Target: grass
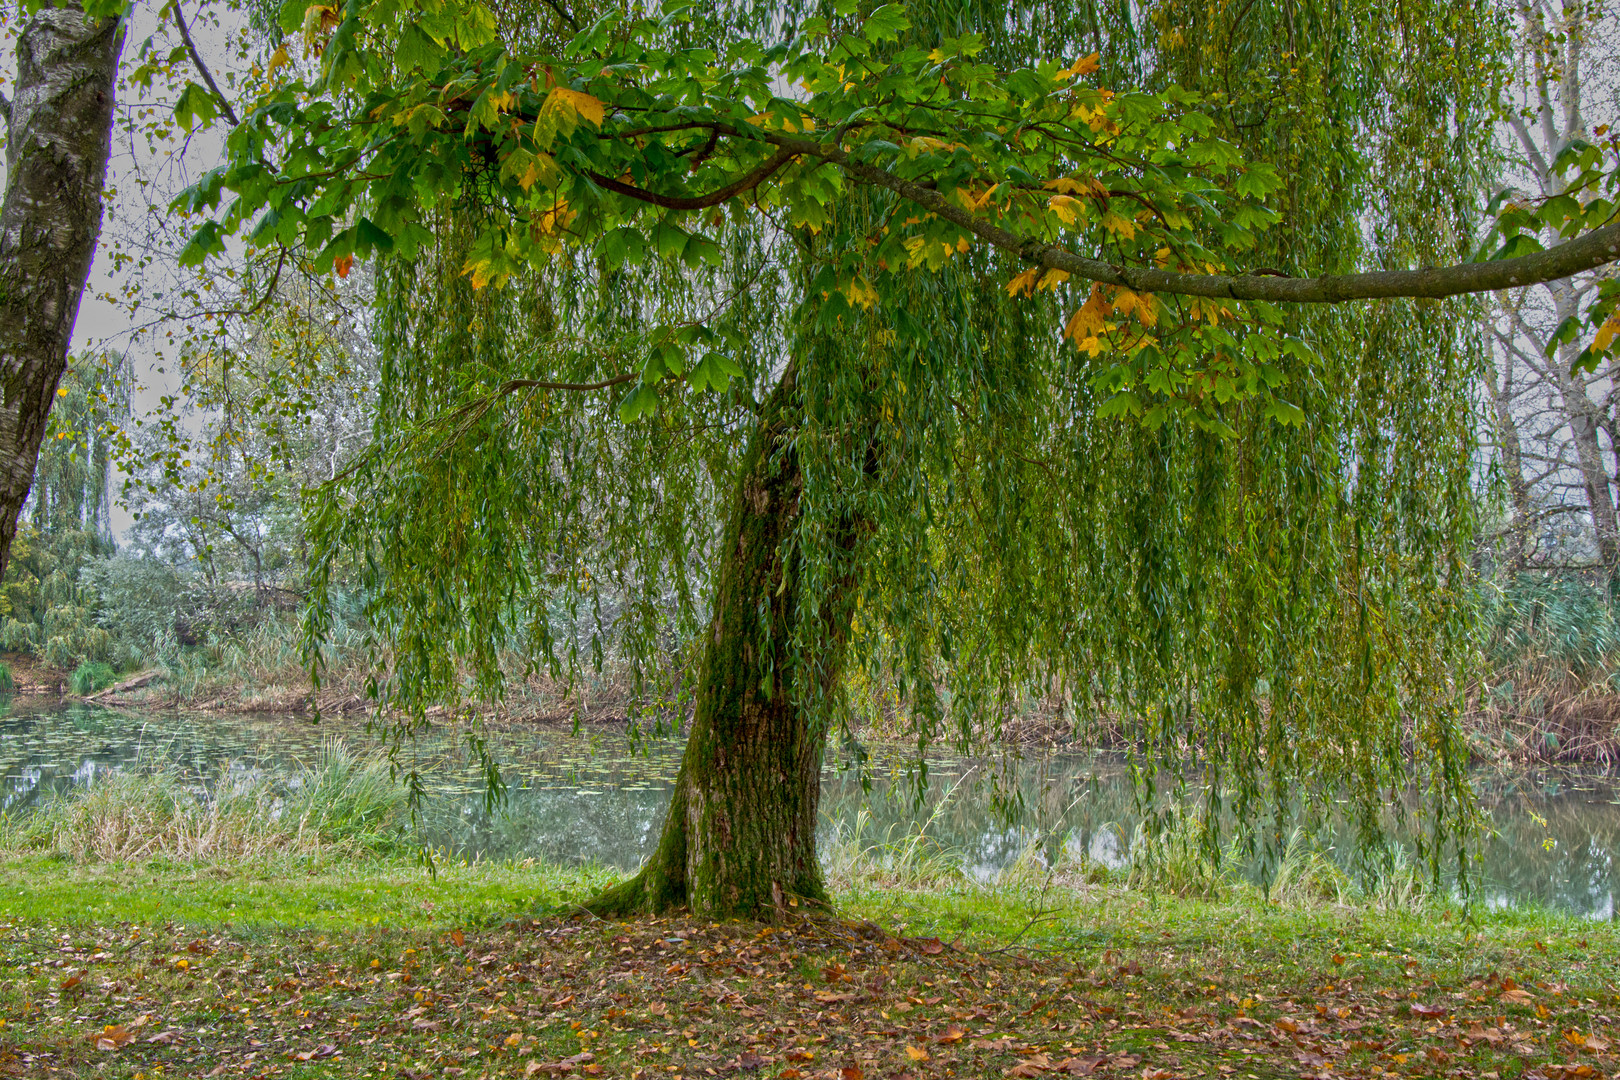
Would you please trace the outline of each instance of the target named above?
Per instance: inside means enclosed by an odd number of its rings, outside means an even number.
[[[157,1080],[161,1077],[624,1077],[630,1080],[706,1080],[740,1073],[768,1080],[925,1080],[1091,1076],[1135,1080],[1481,1076],[1485,1080],[1593,1080],[1620,1075],[1620,935],[1613,926],[1540,911],[1467,909],[1416,888],[1409,873],[1363,891],[1298,835],[1265,888],[1203,858],[1193,824],[1138,846],[1138,863],[1113,872],[1088,863],[1046,866],[1035,848],[994,878],[976,879],[920,828],[874,837],[862,818],[825,851],[837,912],[789,911],[772,925],[670,918],[604,922],[577,906],[615,880],[614,871],[537,863],[415,862],[398,841],[397,791],[373,763],[332,748],[294,784],[278,789],[241,775],[197,791],[170,777],[121,777],[6,827],[0,847],[0,1075]]]
[[[89,696],[111,685],[116,679],[116,675],[111,665],[101,662],[83,662],[69,675],[68,686],[71,693],[80,696]]]
[[[332,861],[301,872],[289,865],[144,861],[79,863],[32,854],[0,862],[0,1072],[31,1076],[494,1077],[548,1075],[706,1078],[739,1072],[779,1078],[1095,1075],[1121,1078],[1476,1075],[1577,1080],[1614,1074],[1620,938],[1610,927],[1537,912],[1465,912],[1450,906],[1391,912],[1329,903],[1281,905],[1251,895],[1215,900],[1150,895],[1117,885],[853,887],[840,894],[838,918],[792,916],[774,926],[670,919],[604,923],[572,908],[612,878],[601,870],[535,865],[442,864],[435,875],[400,859]]]
[[[25,816],[0,818],[0,850],[15,854],[42,853],[78,863],[120,863],[154,857],[176,862],[295,860],[306,862],[396,852],[406,847],[407,793],[391,779],[386,760],[358,758],[335,740],[324,747],[317,764],[296,774],[289,783],[279,783],[264,774],[228,771],[210,784],[200,784],[171,773],[117,772],[68,797],[60,798]]]

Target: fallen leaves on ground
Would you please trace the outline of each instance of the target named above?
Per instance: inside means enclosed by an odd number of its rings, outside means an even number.
[[[1470,963],[1450,971],[1394,953],[1367,956],[1343,942],[1324,942],[1315,961],[1237,951],[1221,941],[1171,947],[1146,934],[1132,944],[980,952],[937,936],[913,937],[864,921],[818,918],[767,926],[668,919],[615,923],[581,917],[529,921],[494,930],[306,932],[200,937],[181,928],[14,926],[0,930],[0,1075],[72,1075],[117,1064],[121,1075],[218,1076],[545,1077],[716,1080],[743,1075],[779,1080],[927,1080],[950,1077],[1248,1080],[1252,1076],[1471,1076],[1493,1073],[1505,1080],[1605,1080],[1620,1073],[1612,1048],[1620,1002],[1610,976],[1537,953],[1511,976]]]

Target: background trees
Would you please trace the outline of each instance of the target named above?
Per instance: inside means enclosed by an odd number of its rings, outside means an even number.
[[[1616,516],[1616,401],[1610,361],[1576,366],[1583,345],[1568,329],[1591,309],[1603,282],[1614,279],[1612,265],[1564,281],[1498,293],[1487,323],[1489,358],[1484,388],[1492,423],[1487,436],[1494,455],[1501,511],[1491,530],[1499,563],[1514,573],[1530,568],[1595,569],[1604,580],[1614,575],[1620,542]],[[1553,165],[1573,145],[1608,136],[1619,118],[1616,95],[1620,92],[1620,58],[1608,44],[1620,30],[1613,12],[1603,5],[1528,3],[1520,4],[1504,120],[1507,198],[1535,205],[1562,195],[1567,177]],[[1550,245],[1561,241],[1555,230],[1546,229],[1542,239]]]

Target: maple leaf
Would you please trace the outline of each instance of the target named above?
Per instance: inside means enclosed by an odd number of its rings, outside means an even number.
[[[1098,70],[1100,66],[1100,54],[1095,52],[1087,56],[1078,59],[1070,66],[1057,72],[1055,78],[1062,80],[1088,75]]]
[[[914,1062],[920,1063],[929,1060],[930,1055],[926,1050],[908,1044],[905,1049],[908,1057]]]

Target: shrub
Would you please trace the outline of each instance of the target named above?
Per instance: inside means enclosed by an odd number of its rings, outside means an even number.
[[[13,675],[8,665],[0,661],[0,692],[8,692],[15,689],[15,683]]]
[[[93,694],[111,685],[117,677],[111,666],[103,662],[84,662],[69,676],[69,688],[72,693],[81,696]]]

